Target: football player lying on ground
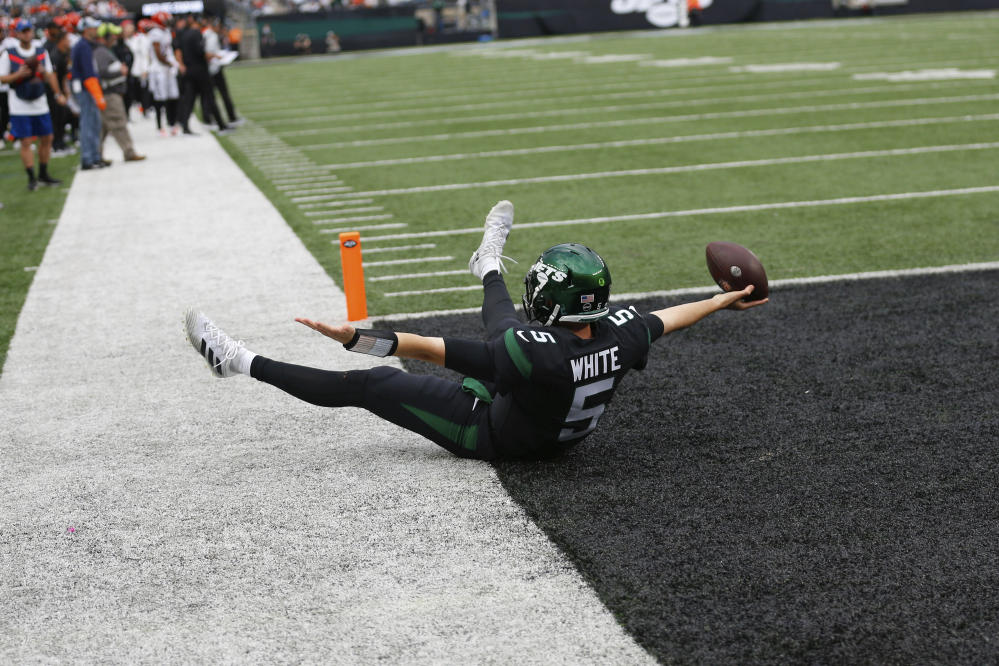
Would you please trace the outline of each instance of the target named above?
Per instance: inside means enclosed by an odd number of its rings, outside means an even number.
[[[241,340],[233,340],[202,313],[190,309],[186,315],[187,337],[218,378],[245,374],[272,385],[306,402],[325,407],[358,406],[427,438],[458,456],[482,459],[550,457],[578,443],[593,430],[621,379],[630,369],[643,369],[652,342],[667,333],[687,327],[722,308],[745,310],[768,301],[743,302],[753,289],[717,294],[711,298],[645,314],[609,303],[611,277],[605,262],[588,247],[572,243],[557,245],[545,251],[527,273],[523,301],[527,318],[541,325],[525,325],[518,319],[501,275],[503,247],[513,223],[513,204],[501,200],[487,215],[483,240],[469,262],[470,271],[484,283],[483,315],[488,342],[423,336],[401,332],[357,329],[350,325],[332,326],[302,318],[295,320],[341,343],[350,351],[384,357],[390,355],[433,362],[467,376],[461,383],[430,376],[413,374],[385,366],[353,371],[330,371],[282,363],[250,352]]]

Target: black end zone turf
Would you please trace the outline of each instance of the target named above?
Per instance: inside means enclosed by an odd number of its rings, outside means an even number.
[[[628,377],[592,436],[560,461],[497,464],[498,473],[510,493],[574,562],[615,616],[652,654],[665,661],[696,663],[791,662],[858,663],[996,663],[999,659],[999,415],[999,271],[776,289],[769,306],[745,313],[725,312],[657,342],[647,370]],[[479,319],[469,316],[399,323],[400,330],[481,338]],[[413,361],[411,372],[447,372]],[[643,311],[676,302],[635,303]]]

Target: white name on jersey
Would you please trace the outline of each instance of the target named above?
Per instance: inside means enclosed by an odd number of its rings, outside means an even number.
[[[618,346],[617,346],[570,360],[575,382],[592,378],[596,376],[621,369],[618,359]]]

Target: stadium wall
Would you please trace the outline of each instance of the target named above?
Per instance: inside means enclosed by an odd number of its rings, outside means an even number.
[[[496,0],[500,38],[533,37],[546,35],[672,27],[675,23],[666,25],[670,14],[666,9],[672,0],[655,3],[647,10],[650,3],[633,0]],[[756,21],[798,20],[842,16],[849,13],[834,11],[831,0],[716,0],[703,9],[690,11],[691,25],[710,25]],[[982,10],[999,8],[999,0],[910,0],[906,5],[877,8],[874,13],[884,15],[946,11]]]

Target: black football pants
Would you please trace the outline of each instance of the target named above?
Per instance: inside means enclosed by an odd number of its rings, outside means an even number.
[[[489,407],[468,383],[460,383],[431,376],[412,374],[385,366],[353,371],[330,371],[283,363],[257,355],[251,365],[251,376],[312,404],[325,407],[361,407],[382,418],[421,435],[460,457],[493,460],[503,454],[494,439],[489,420]],[[509,327],[520,323],[502,278],[497,271],[484,277],[484,299],[482,315],[490,339],[502,334]]]

